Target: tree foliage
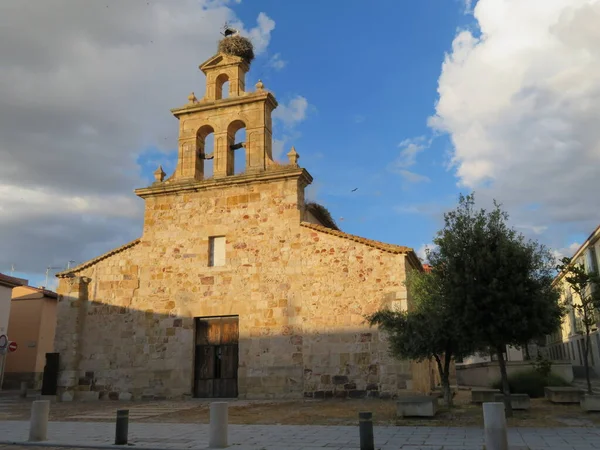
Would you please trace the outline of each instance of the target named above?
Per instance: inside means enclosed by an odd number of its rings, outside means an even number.
[[[490,347],[498,356],[505,396],[507,415],[512,415],[509,397],[509,386],[503,354],[507,345],[518,346],[540,336],[554,332],[560,325],[563,312],[558,302],[560,293],[552,286],[554,261],[549,251],[535,241],[526,241],[523,236],[507,226],[508,215],[495,202],[493,210],[475,209],[474,195],[460,196],[458,208],[444,215],[445,225],[434,240],[436,247],[428,255],[434,275],[443,272],[441,289],[448,306],[447,314],[451,315],[464,339],[470,341],[479,348]]]
[[[452,396],[449,377],[452,358],[470,353],[473,349],[470,342],[462,340],[462,335],[445,300],[443,285],[439,274],[433,274],[414,271],[408,274],[406,285],[411,295],[411,307],[409,311],[393,311],[388,309],[382,310],[368,317],[371,325],[377,325],[389,335],[390,352],[400,359],[409,359],[419,361],[429,360],[433,358],[436,362],[442,383],[445,401],[448,406],[452,406]]]

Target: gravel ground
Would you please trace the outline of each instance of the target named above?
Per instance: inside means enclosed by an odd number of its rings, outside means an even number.
[[[455,398],[456,407],[450,411],[442,406],[434,419],[396,419],[394,401],[373,399],[339,400],[334,399],[322,400],[268,401],[231,401],[229,408],[229,424],[331,425],[356,425],[359,411],[369,411],[373,413],[373,420],[375,425],[483,427],[483,420],[481,406],[470,404],[470,391],[460,391]],[[183,401],[145,402],[114,402],[110,401],[86,402],[52,403],[50,409],[50,421],[114,421],[116,409],[130,409],[130,421],[148,423],[158,422],[175,423],[209,423],[209,402],[199,400]],[[510,427],[587,427],[600,425],[600,414],[583,413],[578,405],[554,405],[543,399],[532,399],[530,411],[516,411],[513,418],[507,419]],[[29,420],[32,397],[26,401],[11,397],[9,404],[4,395],[0,400],[0,420]]]

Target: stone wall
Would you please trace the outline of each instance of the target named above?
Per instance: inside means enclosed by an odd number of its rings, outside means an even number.
[[[500,370],[498,361],[493,361],[489,362],[483,362],[471,364],[459,364],[456,366],[457,380],[458,384],[463,386],[490,387],[500,379]],[[573,381],[573,369],[570,362],[558,361],[552,361],[552,373],[562,378],[569,383]],[[507,372],[509,377],[517,373],[534,370],[534,361],[507,361]]]
[[[141,240],[76,269],[69,277],[61,277],[56,349],[61,355],[60,387],[67,399],[76,391],[97,390],[104,398],[116,398],[119,393],[130,393],[135,397],[180,397],[192,394],[194,347],[194,317],[239,315],[239,394],[241,398],[331,397],[392,395],[405,388],[411,377],[410,364],[390,359],[385,339],[364,323],[364,316],[384,305],[406,308],[407,296],[403,285],[407,257],[329,233],[325,229],[301,223],[304,182],[300,170],[286,172],[256,176],[241,175],[226,184],[199,183],[194,190],[146,197],[144,232]],[[226,266],[208,267],[208,241],[211,236],[226,236]]]

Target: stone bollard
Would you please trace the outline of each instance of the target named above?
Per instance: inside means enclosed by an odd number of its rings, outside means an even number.
[[[226,448],[228,445],[228,404],[225,402],[214,402],[210,404],[210,414],[209,437],[209,447],[214,448]]]
[[[359,424],[360,446],[360,450],[374,450],[374,438],[372,418],[372,412],[359,412]]]
[[[507,430],[505,414],[504,403],[498,402],[491,402],[489,403],[483,403],[484,426],[485,446],[486,450],[508,450],[508,445]]]
[[[116,424],[115,437],[115,445],[127,445],[128,441],[128,430],[129,410],[117,410]]]
[[[20,397],[23,398],[27,398],[27,394],[28,384],[26,381],[22,381],[20,384]]]
[[[30,424],[29,441],[34,442],[43,441],[47,439],[47,426],[49,414],[49,410],[50,402],[46,400],[36,400],[32,404]]]

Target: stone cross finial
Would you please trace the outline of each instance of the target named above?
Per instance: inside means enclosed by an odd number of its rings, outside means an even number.
[[[262,81],[260,80],[259,79],[255,86],[258,91],[260,91],[264,90],[264,85]]]
[[[296,152],[295,147],[292,147],[290,151],[287,155],[289,159],[290,164],[294,166],[298,166],[298,161],[299,157],[300,157],[298,153]]]
[[[163,167],[159,165],[159,166],[155,172],[154,171],[154,175],[156,182],[163,182],[166,175],[162,168]]]
[[[189,103],[197,103],[198,101],[194,93],[195,92],[191,92],[188,98]]]

